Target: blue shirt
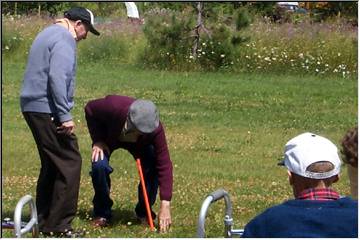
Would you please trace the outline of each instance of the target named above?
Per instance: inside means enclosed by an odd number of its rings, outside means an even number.
[[[69,31],[65,28],[59,25],[53,24],[45,29],[37,35],[30,49],[26,71],[24,75],[22,90],[20,96],[20,104],[22,112],[31,112],[52,113],[62,122],[68,121],[72,119],[70,112],[74,104],[73,100],[75,80],[76,60],[76,41]]]
[[[337,237],[341,238],[350,237],[358,237],[358,202],[346,197],[331,201],[307,200],[290,200],[276,206],[269,208],[249,222],[245,227],[243,237],[261,238],[262,237],[272,238],[297,237],[301,238],[310,237]]]

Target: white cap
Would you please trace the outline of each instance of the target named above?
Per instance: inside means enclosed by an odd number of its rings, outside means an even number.
[[[321,136],[311,133],[304,133],[297,136],[286,143],[285,148],[283,164],[287,167],[289,171],[301,176],[314,179],[325,179],[331,177],[340,173],[341,161],[338,154],[338,150],[336,146],[329,140]],[[324,161],[332,163],[334,167],[331,171],[319,173],[315,172],[311,172],[306,169],[312,164],[320,161]]]

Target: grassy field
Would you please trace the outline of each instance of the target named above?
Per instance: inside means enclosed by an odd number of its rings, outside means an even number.
[[[292,191],[288,185],[286,170],[275,165],[282,154],[285,142],[296,135],[306,131],[314,132],[327,137],[338,145],[345,131],[357,124],[357,80],[353,79],[305,76],[264,74],[198,73],[185,73],[144,70],[122,65],[82,65],[78,66],[75,106],[72,112],[77,125],[76,131],[83,160],[81,184],[77,217],[74,222],[74,227],[87,229],[87,237],[195,237],[198,216],[202,202],[209,193],[219,188],[225,188],[231,195],[235,228],[241,228],[253,217],[268,207],[292,196]],[[173,227],[171,233],[165,234],[152,233],[146,226],[136,224],[133,212],[137,197],[136,192],[138,180],[135,162],[127,152],[120,150],[113,154],[111,164],[115,171],[112,174],[112,190],[111,195],[115,202],[113,207],[114,213],[113,225],[105,229],[92,229],[90,225],[93,193],[89,172],[90,166],[91,141],[86,126],[83,108],[88,101],[108,94],[119,94],[154,100],[160,110],[161,119],[165,126],[171,157],[174,167],[174,188],[172,204]],[[12,215],[17,201],[25,194],[35,195],[35,189],[40,163],[35,143],[20,111],[19,104],[19,95],[25,64],[3,58],[2,79],[2,218]],[[221,201],[211,206],[207,220],[207,237],[222,237],[223,225],[224,203]],[[335,187],[343,194],[348,196],[349,190],[346,171],[343,170],[342,179]],[[3,237],[12,236],[10,231],[2,231]]]

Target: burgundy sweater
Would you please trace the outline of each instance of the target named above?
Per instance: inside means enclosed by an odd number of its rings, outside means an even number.
[[[120,134],[127,118],[128,110],[130,106],[136,99],[127,96],[109,95],[104,98],[93,100],[87,103],[85,107],[85,115],[89,131],[93,144],[100,141],[106,143],[110,150],[110,155],[115,149],[122,148],[127,150],[132,154],[135,159],[139,157],[139,151],[143,146],[151,144],[154,146],[156,158],[156,167],[158,174],[160,193],[160,199],[170,201],[172,197],[172,188],[173,182],[172,167],[165,135],[165,132],[161,122],[156,130],[149,134],[140,135],[136,143],[122,142],[119,139]]]

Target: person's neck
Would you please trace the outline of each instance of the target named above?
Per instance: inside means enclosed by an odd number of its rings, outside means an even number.
[[[329,188],[331,186],[327,186],[323,181],[317,181],[313,183],[315,184],[308,185],[310,184],[294,184],[293,188],[293,192],[295,197],[299,196],[301,193],[309,189],[315,189],[313,190]]]
[[[57,19],[55,20],[55,24],[65,27],[72,35],[75,38],[73,39],[77,39],[77,36],[75,30],[75,22],[66,18],[60,18],[62,19]]]

